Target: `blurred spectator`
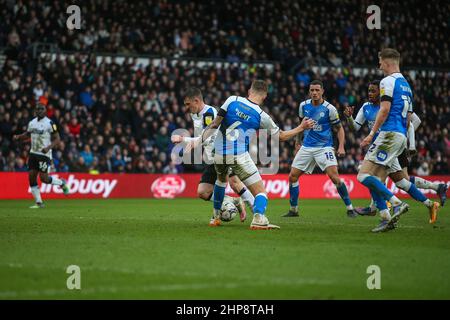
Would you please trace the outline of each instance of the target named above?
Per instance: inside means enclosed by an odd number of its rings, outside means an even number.
[[[9,56],[15,60],[20,54],[20,50],[37,41],[55,44],[62,50],[89,52],[138,53],[176,57],[221,58],[233,63],[244,60],[274,60],[286,65],[286,70],[301,60],[316,64],[327,64],[331,66],[377,64],[376,52],[383,46],[391,45],[401,48],[403,65],[449,68],[450,64],[449,25],[450,2],[446,0],[427,1],[409,0],[408,5],[400,6],[396,1],[380,0],[375,3],[382,8],[382,30],[368,30],[365,25],[366,9],[372,3],[368,1],[348,0],[344,2],[336,0],[322,0],[319,4],[305,0],[287,0],[283,1],[261,0],[256,2],[248,0],[217,0],[188,2],[184,0],[158,1],[104,1],[99,4],[95,1],[84,1],[82,7],[84,26],[75,32],[68,32],[60,13],[74,1],[64,0],[34,1],[20,1],[20,9],[12,5],[7,5],[8,0],[0,0],[1,25],[0,32],[0,46],[7,47]],[[397,35],[398,30],[406,30],[401,37]]]
[[[143,173],[188,172],[201,170],[202,166],[174,165],[170,156],[171,147],[170,134],[176,127],[192,131],[192,122],[183,105],[183,91],[187,86],[198,85],[203,91],[206,103],[218,107],[232,94],[245,95],[251,80],[255,78],[264,78],[270,83],[270,92],[263,107],[285,131],[298,125],[298,106],[301,101],[308,98],[308,81],[319,78],[324,81],[326,99],[342,112],[344,105],[356,105],[355,115],[367,97],[367,85],[371,80],[382,78],[374,69],[367,74],[358,73],[351,68],[329,68],[320,72],[311,68],[301,68],[299,72],[285,72],[279,63],[270,64],[268,68],[249,63],[227,66],[206,64],[200,67],[181,61],[153,64],[144,67],[134,60],[123,64],[102,62],[97,64],[94,56],[75,54],[67,58],[58,55],[54,61],[45,56],[36,62],[40,71],[29,75],[25,68],[5,66],[0,77],[0,171],[22,170],[22,165],[16,163],[17,157],[25,160],[29,150],[29,143],[18,143],[11,140],[13,134],[24,132],[33,116],[35,100],[32,93],[37,82],[43,83],[43,96],[48,102],[48,114],[57,125],[62,141],[53,151],[55,170],[63,172],[130,172]],[[421,117],[422,123],[416,133],[418,156],[411,164],[411,169],[418,169],[424,163],[428,164],[429,173],[448,173],[450,153],[450,141],[448,131],[450,127],[450,73],[446,71],[425,71],[416,73],[404,71],[414,91],[414,110]],[[346,157],[339,161],[339,169],[346,173],[354,173],[365,152],[358,147],[362,137],[369,132],[364,126],[359,134],[346,129]],[[293,140],[280,144],[280,172],[288,172],[295,148]],[[80,92],[89,92],[94,101],[90,108],[81,102]],[[236,40],[233,34],[230,39]]]

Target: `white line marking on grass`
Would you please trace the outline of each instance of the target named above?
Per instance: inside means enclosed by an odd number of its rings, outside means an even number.
[[[99,294],[103,293],[138,292],[193,290],[211,289],[216,288],[232,289],[249,287],[270,286],[291,286],[314,285],[330,285],[336,282],[321,279],[309,278],[298,278],[294,276],[285,278],[275,277],[277,278],[269,277],[262,282],[255,282],[255,277],[248,275],[235,275],[231,274],[228,278],[232,278],[239,282],[215,283],[169,284],[121,287],[119,286],[100,286],[92,288],[84,288],[75,294]],[[83,267],[83,270],[88,270],[106,272],[114,272],[131,274],[158,275],[210,278],[217,278],[221,275],[217,274],[194,272],[178,272],[156,271],[146,270],[140,271],[122,268]],[[0,298],[32,297],[53,296],[64,295],[71,292],[66,289],[42,289],[44,290],[4,291],[0,291]],[[14,263],[10,263],[5,265],[0,264],[0,266],[7,266],[13,268],[22,268],[27,267],[39,269],[59,269],[61,268],[41,265],[25,265]]]
[[[217,284],[205,283],[179,284],[165,284],[155,285],[133,286],[98,286],[91,288],[84,288],[74,293],[77,295],[102,294],[132,292],[154,292],[194,290],[216,289],[233,289],[249,287],[258,287],[262,286],[266,287],[275,286],[290,286],[313,285],[319,285],[317,284],[327,285],[332,283],[322,283],[325,281],[319,281],[312,279],[296,279],[283,282],[276,281],[275,282],[270,279],[259,283],[255,282],[215,283]],[[73,292],[66,289],[44,289],[42,290],[6,291],[0,291],[0,298],[34,297],[53,296],[58,296],[68,294],[72,294]]]

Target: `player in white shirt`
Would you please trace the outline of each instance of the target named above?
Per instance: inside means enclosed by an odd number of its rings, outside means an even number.
[[[186,142],[188,145],[185,151],[189,151],[194,143],[199,139],[202,132],[217,116],[217,109],[204,103],[203,96],[201,90],[194,87],[186,89],[184,104],[193,121],[194,127],[194,137],[185,137],[178,135],[173,135],[171,139],[173,143],[177,143]],[[213,163],[214,153],[214,140],[215,136],[211,136],[203,145],[207,162],[197,189],[198,197],[206,201],[212,201],[214,186],[217,178],[217,174]],[[252,209],[254,202],[254,196],[247,189],[235,174],[230,171],[230,185],[234,192],[240,196],[235,198],[227,196],[225,200],[233,202],[240,214],[240,220],[243,222],[246,218],[246,210],[243,201]]]
[[[57,185],[61,187],[65,195],[68,195],[69,190],[64,179],[59,179],[48,175],[52,159],[52,150],[59,142],[59,136],[56,125],[48,118],[46,116],[46,106],[38,102],[36,109],[36,118],[30,121],[26,132],[22,134],[13,136],[13,140],[26,140],[31,137],[31,147],[28,161],[29,173],[29,183],[32,194],[35,200],[35,205],[31,206],[32,209],[43,208],[44,206],[41,196],[37,180],[39,174],[41,182],[48,184]]]

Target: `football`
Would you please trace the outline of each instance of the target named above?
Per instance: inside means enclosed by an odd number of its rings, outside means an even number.
[[[238,213],[238,209],[236,207],[232,202],[228,201],[224,201],[220,213],[220,219],[225,222],[228,222],[233,220],[237,214]]]

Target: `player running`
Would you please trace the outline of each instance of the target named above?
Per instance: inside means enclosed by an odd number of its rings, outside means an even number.
[[[379,85],[380,87],[380,81],[376,80],[370,83],[368,89],[368,102],[364,103],[359,110],[355,120],[352,116],[355,107],[346,107],[344,113],[351,129],[358,131],[367,122],[370,131],[372,129],[377,115],[380,108],[379,104],[380,94]],[[435,190],[440,198],[441,206],[445,205],[447,185],[443,183],[434,183],[419,177],[412,176],[408,178],[408,174],[407,169],[409,164],[408,155],[408,151],[405,149],[398,159],[401,167],[407,179],[411,181],[418,188]],[[415,113],[411,113],[411,122],[408,128],[407,136],[409,144],[409,152],[412,153],[415,149],[415,133],[421,122],[419,117]],[[370,206],[362,208],[356,208],[357,214],[374,216],[377,211],[373,197]],[[379,177],[381,181],[385,181],[387,177]],[[395,175],[391,175],[391,179],[395,178]],[[377,135],[376,133],[373,139],[376,139]]]
[[[347,211],[347,216],[352,218],[358,216],[352,205],[346,186],[340,179],[337,166],[337,162],[333,146],[333,140],[332,127],[338,130],[338,138],[339,144],[337,155],[341,157],[345,155],[345,135],[344,130],[340,122],[338,113],[335,107],[323,99],[323,83],[319,80],[313,80],[310,85],[309,91],[311,99],[301,102],[299,108],[299,117],[314,120],[314,127],[304,132],[303,144],[294,158],[289,176],[290,208],[289,212],[283,217],[295,217],[299,216],[298,211],[299,185],[299,177],[305,173],[311,174],[317,165],[325,172],[335,185],[340,196],[346,205]]]
[[[406,138],[408,119],[408,112],[412,110],[412,91],[407,81],[400,72],[399,64],[400,58],[400,53],[394,49],[386,48],[379,53],[380,68],[385,76],[380,83],[381,104],[371,131],[367,137],[360,144],[363,148],[370,145],[358,175],[358,180],[370,190],[380,212],[381,220],[380,224],[371,231],[380,232],[394,229],[399,217],[409,209],[409,205],[401,201],[387,189],[378,177],[393,173],[398,186],[405,190],[415,199],[422,202],[429,208],[430,216],[430,223],[434,223],[436,220],[439,203],[430,201],[410,181],[405,178],[399,163],[398,158],[406,148],[407,142]],[[391,217],[385,201],[390,202],[393,206],[393,216]],[[379,134],[373,142],[374,136]]]
[[[195,141],[200,139],[200,136],[204,128],[211,123],[217,117],[217,110],[213,107],[205,104],[201,90],[194,87],[186,89],[184,104],[193,121],[194,129],[194,137],[185,137],[178,135],[173,135],[171,139],[173,143],[187,142],[190,145],[184,150],[189,151]],[[204,145],[206,159],[209,160],[204,170],[198,186],[197,193],[200,198],[206,201],[212,200],[213,191],[217,176],[214,164],[210,164],[213,160],[214,136],[212,136]],[[241,222],[245,221],[246,217],[246,210],[243,201],[252,208],[254,201],[254,197],[245,187],[234,173],[230,173],[230,185],[234,192],[240,196],[235,198],[226,196],[227,201],[231,201],[235,205],[239,212]]]
[[[48,118],[46,116],[46,108],[44,104],[38,103],[36,109],[36,115],[37,117],[30,121],[26,132],[22,134],[13,136],[13,140],[26,140],[31,136],[31,147],[28,161],[29,173],[29,183],[32,194],[35,200],[35,205],[29,207],[32,209],[43,208],[44,204],[41,197],[37,180],[38,174],[42,183],[57,185],[61,187],[65,195],[68,195],[69,190],[64,179],[59,179],[48,175],[50,169],[52,158],[52,149],[58,144],[60,140],[56,125]]]
[[[217,174],[217,180],[214,187],[214,209],[210,224],[217,226],[221,224],[219,216],[225,193],[229,167],[236,174],[255,197],[253,209],[254,216],[250,228],[267,230],[280,227],[270,224],[265,214],[268,201],[267,194],[257,167],[249,155],[249,142],[259,128],[268,130],[270,135],[279,134],[279,141],[285,141],[295,136],[301,132],[313,126],[313,121],[305,119],[299,126],[288,131],[281,131],[269,115],[262,110],[260,106],[267,96],[268,87],[266,82],[262,80],[254,80],[248,92],[248,98],[237,96],[230,96],[221,107],[216,118],[204,131],[202,135],[202,141],[206,141],[220,126],[220,131],[215,140],[215,152],[214,161]]]

